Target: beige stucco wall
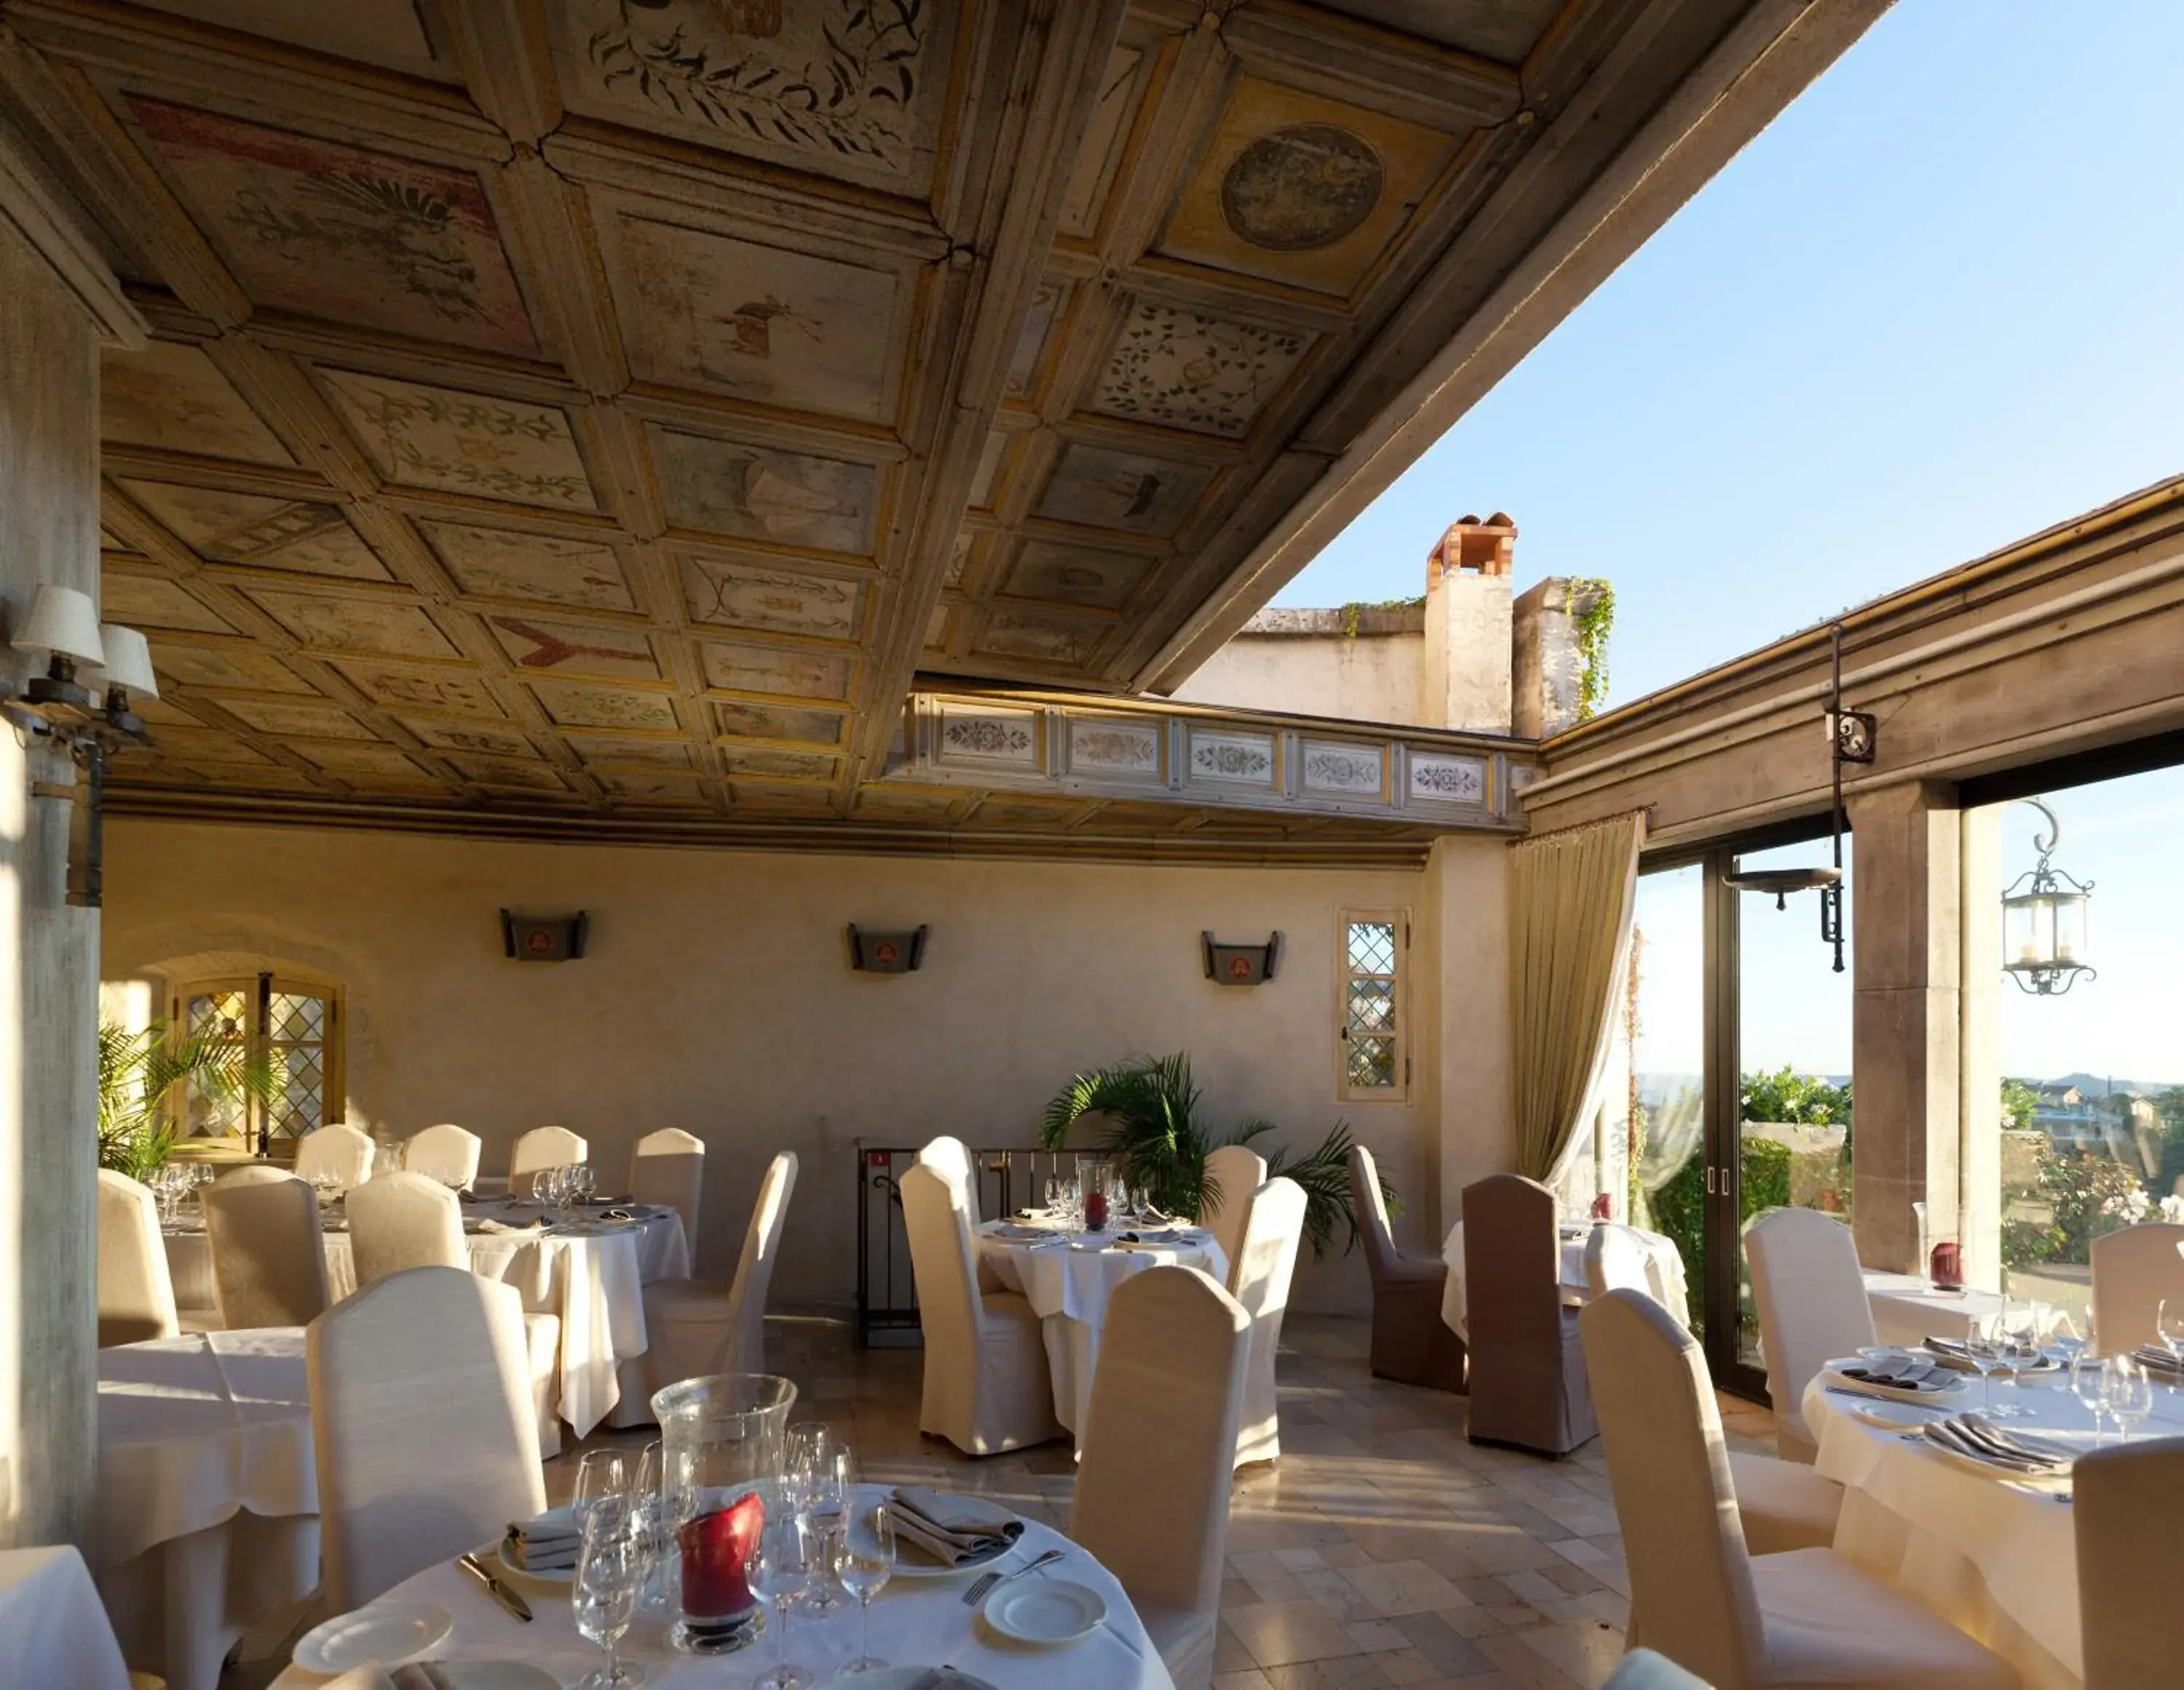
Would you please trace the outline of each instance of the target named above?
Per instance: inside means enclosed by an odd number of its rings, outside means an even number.
[[[1424,711],[1424,635],[1413,633],[1266,637],[1242,634],[1229,642],[1174,692],[1178,700],[1410,725],[1437,725]]]
[[[950,1131],[976,1144],[1029,1144],[1039,1109],[1072,1070],[1139,1052],[1190,1048],[1216,1126],[1256,1113],[1280,1121],[1300,1149],[1346,1116],[1407,1200],[1403,1242],[1422,1250],[1438,1241],[1436,1098],[1461,1097],[1466,1132],[1499,1096],[1502,1037],[1474,998],[1498,995],[1502,843],[1463,838],[1439,849],[1467,884],[1436,905],[1435,936],[1496,946],[1490,970],[1457,970],[1468,1033],[1457,1048],[1415,1050],[1418,1083],[1407,1104],[1346,1103],[1336,1097],[1336,924],[1345,906],[1422,906],[1431,873],[1010,863],[534,845],[120,820],[109,824],[104,974],[110,991],[175,960],[254,953],[341,977],[350,992],[350,1119],[404,1133],[448,1119],[482,1134],[492,1171],[524,1128],[557,1121],[588,1136],[595,1163],[616,1169],[642,1132],[671,1124],[699,1132],[710,1144],[702,1270],[725,1277],[764,1157],[787,1146],[804,1164],[776,1293],[783,1303],[847,1304],[854,1298],[852,1142],[861,1135],[905,1145]],[[504,960],[496,913],[504,904],[532,914],[588,910],[591,948],[581,962],[549,966]],[[1286,937],[1279,977],[1257,989],[1220,987],[1203,978],[1198,934],[1209,926],[1223,937]],[[901,977],[855,974],[844,959],[844,924],[933,926],[923,970]],[[1303,1270],[1300,1306],[1365,1306],[1361,1257]],[[1438,965],[1423,926],[1412,959],[1420,1026],[1430,1026]]]

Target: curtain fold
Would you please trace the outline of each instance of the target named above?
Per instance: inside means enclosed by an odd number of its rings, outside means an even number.
[[[1512,1034],[1512,1090],[1518,1171],[1550,1185],[1562,1174],[1605,1072],[1629,955],[1638,859],[1646,829],[1643,812],[1632,813],[1519,843],[1510,851],[1508,986]]]

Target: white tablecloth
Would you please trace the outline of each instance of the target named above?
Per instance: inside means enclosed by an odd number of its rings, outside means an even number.
[[[98,1351],[98,1490],[95,1575],[131,1664],[167,1677],[171,1690],[214,1690],[225,1653],[246,1629],[311,1593],[320,1580],[318,1508],[302,1329],[277,1328],[198,1334]]]
[[[1039,1576],[1063,1577],[1097,1590],[1107,1607],[1108,1622],[1090,1636],[1056,1649],[1013,1645],[984,1626],[961,1597],[968,1576],[894,1581],[874,1598],[871,1610],[872,1654],[897,1665],[951,1665],[1006,1690],[1036,1684],[1039,1690],[1173,1690],[1173,1682],[1117,1582],[1090,1556],[1050,1528],[1027,1520],[1023,1537],[1006,1564],[1016,1567],[1052,1548],[1072,1552]],[[443,1563],[403,1583],[374,1606],[429,1603],[454,1617],[455,1630],[437,1659],[524,1660],[571,1684],[602,1661],[599,1652],[575,1632],[568,1604],[533,1587],[525,1593],[536,1617],[528,1626],[511,1619],[453,1565]],[[735,1655],[698,1661],[666,1649],[661,1621],[641,1617],[624,1641],[622,1654],[646,1667],[645,1690],[716,1690],[747,1683],[770,1667],[774,1643],[771,1636]],[[856,1655],[859,1620],[853,1603],[833,1616],[794,1618],[789,1634],[793,1657],[823,1685]],[[274,1681],[274,1690],[307,1690],[327,1681],[292,1665]]]
[[[1864,1275],[1879,1341],[1886,1345],[1917,1346],[1927,1337],[1966,1337],[1973,1317],[1988,1318],[2000,1312],[2003,1300],[1997,1293],[1972,1288],[1954,1293],[1936,1290],[1928,1279],[1915,1276],[1866,1269]],[[2044,1301],[2033,1304],[2041,1331],[2044,1333],[2053,1326],[2057,1311]]]
[[[1852,1561],[2014,1662],[2028,1690],[2075,1687],[2082,1676],[2073,1509],[2053,1498],[2054,1486],[2022,1487],[1967,1470],[1894,1431],[1864,1424],[1816,1376],[1802,1399],[1803,1413],[1819,1443],[1818,1471],[1847,1487],[1834,1547]],[[2031,1412],[2012,1424],[2090,1447],[2092,1421],[2057,1374],[2023,1391],[1997,1381],[1996,1400],[2017,1404]],[[2184,1435],[2184,1397],[2157,1387],[2153,1416],[2140,1430],[2144,1437]],[[1982,1400],[1980,1382],[1973,1377],[1958,1395],[1960,1406],[1977,1408]]]
[[[679,1218],[672,1209],[647,1209],[637,1224],[589,1221],[556,1225],[549,1232],[465,1232],[472,1270],[518,1288],[527,1312],[555,1315],[561,1322],[557,1411],[581,1438],[606,1418],[621,1395],[620,1364],[644,1352],[648,1343],[641,1295],[644,1282],[688,1275],[688,1250]],[[209,1310],[213,1304],[209,1244],[199,1224],[166,1230],[166,1249],[178,1307]],[[337,1300],[354,1292],[355,1276],[348,1234],[338,1229],[324,1234],[332,1295]],[[500,1224],[519,1223],[543,1212],[526,1204],[489,1211]]]
[[[128,1671],[83,1559],[73,1547],[56,1546],[0,1551],[0,1681],[12,1685],[68,1687],[70,1690],[128,1690]]]
[[[1689,1324],[1688,1292],[1684,1263],[1673,1242],[1663,1234],[1642,1232],[1646,1246],[1646,1270],[1650,1294],[1687,1328]],[[1463,1223],[1459,1220],[1451,1227],[1444,1242],[1443,1259],[1450,1270],[1445,1282],[1442,1312],[1444,1321],[1457,1336],[1468,1337],[1468,1311],[1464,1278]],[[1559,1281],[1563,1292],[1577,1301],[1589,1294],[1584,1254],[1589,1228],[1572,1237],[1566,1230],[1560,1242]]]
[[[1011,1240],[996,1235],[1003,1221],[983,1224],[978,1238],[981,1260],[1005,1290],[1022,1293],[1041,1318],[1057,1420],[1075,1433],[1084,1421],[1107,1305],[1117,1286],[1152,1265],[1175,1265],[1200,1268],[1225,1285],[1229,1265],[1212,1231],[1190,1227],[1187,1243],[1159,1248],[1113,1247],[1112,1233],[1084,1240],[1107,1248],[1076,1248],[1072,1242],[1086,1237],[1056,1229],[1039,1240]]]

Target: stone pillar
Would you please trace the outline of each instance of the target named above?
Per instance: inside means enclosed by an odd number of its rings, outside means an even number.
[[[2002,966],[2000,806],[1959,811],[1960,831],[1960,1159],[1959,1231],[1968,1282],[1986,1289],[2001,1289],[2001,1153],[1999,1015]]]
[[[1848,801],[1853,845],[1852,909],[1854,1136],[1854,1222],[1860,1257],[1867,1266],[1908,1271],[1917,1267],[1918,1233],[1911,1204],[1925,1201],[1933,1237],[1958,1237],[1961,1051],[1961,827],[1952,790],[1916,781],[1856,795]]]
[[[1504,734],[1511,729],[1512,604],[1510,577],[1517,528],[1507,515],[1497,513],[1483,521],[1468,515],[1447,529],[1428,558],[1424,650],[1419,671],[1422,692],[1417,719],[1420,725]]]
[[[95,1475],[97,1008],[99,928],[98,914],[65,903],[72,802],[32,793],[32,782],[57,785],[73,777],[73,766],[0,725],[0,1547],[86,1539],[92,1524]],[[99,592],[98,352],[102,338],[142,345],[142,325],[87,242],[65,220],[0,132],[0,613],[20,628],[36,584],[46,582]],[[0,687],[15,695],[25,679],[24,659],[0,649]]]
[[[1582,656],[1579,648],[1576,619],[1598,603],[1604,585],[1558,575],[1543,580],[1515,600],[1513,609],[1512,696],[1511,731],[1521,738],[1544,739],[1577,725],[1582,718]]]
[[[1415,970],[1412,1019],[1419,1054],[1418,1103],[1438,1178],[1439,1214],[1432,1230],[1435,1242],[1461,1215],[1461,1192],[1466,1185],[1515,1165],[1509,1089],[1509,1035],[1507,990],[1507,848],[1498,840],[1450,834],[1434,842],[1424,875],[1412,953]]]

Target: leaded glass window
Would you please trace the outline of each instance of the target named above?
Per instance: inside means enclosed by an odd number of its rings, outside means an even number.
[[[1341,1089],[1346,1096],[1394,1099],[1407,1093],[1409,1078],[1405,1039],[1408,1029],[1402,998],[1401,962],[1408,943],[1408,920],[1401,911],[1346,912],[1342,919],[1340,993]]]
[[[254,977],[193,983],[179,994],[176,1019],[188,1037],[230,1047],[246,1062],[270,1070],[274,1086],[268,1101],[233,1095],[216,1097],[200,1088],[186,1089],[181,1132],[190,1137],[239,1137],[254,1139],[300,1137],[343,1114],[338,1105],[339,1003],[336,988],[292,981],[264,972]]]

